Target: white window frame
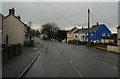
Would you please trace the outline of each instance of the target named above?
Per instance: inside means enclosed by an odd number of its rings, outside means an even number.
[[[106,33],[102,33],[102,36],[106,36]]]
[[[91,33],[91,36],[93,36],[93,33]]]
[[[110,33],[107,33],[107,36],[110,36]]]

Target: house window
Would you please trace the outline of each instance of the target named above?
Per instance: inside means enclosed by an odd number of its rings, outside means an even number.
[[[110,33],[108,33],[107,36],[110,36]]]
[[[81,36],[84,38],[86,36]]]
[[[107,34],[103,33],[102,32],[102,36],[105,36]]]
[[[88,32],[86,35],[88,36]]]
[[[76,34],[75,37],[78,37]]]
[[[89,40],[92,42],[92,41],[91,37]]]
[[[93,34],[90,35],[93,36]]]

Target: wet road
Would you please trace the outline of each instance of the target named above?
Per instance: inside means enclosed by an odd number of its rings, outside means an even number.
[[[26,74],[24,77],[117,77],[118,75],[118,54],[104,51],[93,48],[90,48],[85,46],[69,44],[52,41],[48,41],[35,39],[35,41],[40,42],[41,45],[43,45],[43,50],[42,48],[41,53],[37,60],[34,64]],[[47,53],[45,53],[46,49],[45,51],[46,46],[48,48],[47,51]]]

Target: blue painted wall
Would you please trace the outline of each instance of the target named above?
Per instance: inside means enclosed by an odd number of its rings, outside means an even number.
[[[90,41],[93,42],[99,42],[101,38],[111,38],[111,31],[104,25],[102,25],[97,31],[89,34],[90,38]],[[86,35],[86,39],[88,39],[87,33]],[[105,36],[102,35],[104,32]]]

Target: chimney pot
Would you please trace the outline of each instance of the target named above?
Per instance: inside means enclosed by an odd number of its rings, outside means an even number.
[[[99,25],[98,21],[97,24],[98,25]]]
[[[11,9],[9,9],[9,15],[15,15],[15,12],[14,7]]]
[[[84,29],[83,25],[82,28],[83,29]]]

